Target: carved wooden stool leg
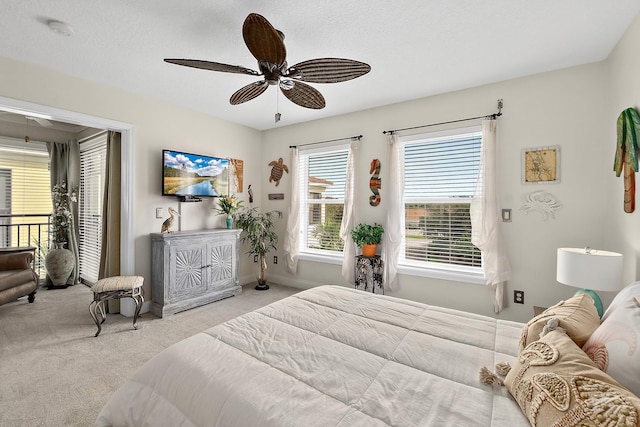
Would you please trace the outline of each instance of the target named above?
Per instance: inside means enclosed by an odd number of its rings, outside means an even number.
[[[97,296],[97,294],[94,298],[94,301],[91,302],[89,308],[90,313],[98,329],[98,330],[94,336],[95,337],[97,337],[101,331],[101,325],[104,321],[105,320],[99,321],[97,315],[96,310],[98,310],[99,301],[96,299],[100,297]]]
[[[108,313],[108,305],[105,309],[105,303],[112,299],[120,299],[126,297],[132,298],[136,304],[135,312],[133,318],[133,328],[137,330],[137,322],[144,300],[142,293],[143,278],[139,276],[118,276],[98,280],[93,286],[92,289],[94,293],[94,300],[90,305],[90,312],[98,328],[95,338],[101,331],[101,324],[106,321],[106,313]],[[97,318],[99,313],[100,319]]]

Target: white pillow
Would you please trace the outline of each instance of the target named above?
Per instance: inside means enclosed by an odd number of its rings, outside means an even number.
[[[635,282],[619,292],[603,316],[601,324],[593,333],[583,347],[584,350],[600,369],[604,371],[635,394],[640,396],[640,282]]]

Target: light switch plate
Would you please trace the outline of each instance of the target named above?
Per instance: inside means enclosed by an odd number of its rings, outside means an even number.
[[[159,219],[163,218],[163,208],[156,208],[156,218]]]

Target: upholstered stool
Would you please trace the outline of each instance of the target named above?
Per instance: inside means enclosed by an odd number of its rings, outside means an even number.
[[[143,277],[139,276],[116,276],[98,280],[91,288],[94,294],[94,299],[90,304],[89,310],[98,328],[95,337],[97,337],[101,331],[101,324],[105,322],[108,309],[108,305],[106,311],[104,305],[105,301],[112,299],[119,299],[125,297],[130,297],[135,301],[136,307],[133,319],[133,328],[137,329],[136,323],[144,300],[142,295]]]

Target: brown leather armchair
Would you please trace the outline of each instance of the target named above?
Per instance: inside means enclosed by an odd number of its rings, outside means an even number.
[[[4,248],[0,249],[0,305],[13,301],[23,296],[28,295],[28,300],[31,304],[35,299],[35,295],[38,287],[39,277],[33,268],[34,253],[35,248],[22,247],[24,248]]]

